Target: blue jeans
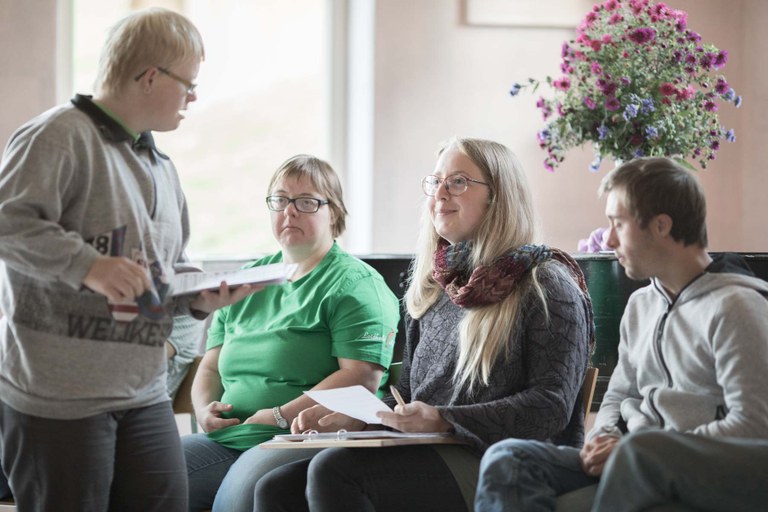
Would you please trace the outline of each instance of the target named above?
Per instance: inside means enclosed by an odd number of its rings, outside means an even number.
[[[107,510],[153,512],[184,512],[187,508],[187,482],[178,432],[169,401],[146,407],[110,412],[75,420],[62,420],[26,415],[0,401],[0,436],[3,446],[2,463],[12,486],[17,507],[19,511],[103,512]]]
[[[550,512],[556,509],[557,496],[597,483],[598,479],[589,476],[583,472],[578,449],[566,446],[556,446],[549,443],[528,440],[508,439],[492,445],[482,458],[475,502],[475,512],[509,512],[513,511],[536,512]]]
[[[596,495],[594,508],[596,512],[621,510],[628,512],[641,511],[657,505],[673,506],[675,510],[691,510],[714,512],[744,512],[764,510],[768,501],[768,486],[765,479],[768,474],[768,440],[716,439],[664,431],[647,431],[633,434],[622,440],[609,459]]]
[[[255,486],[262,476],[273,469],[294,461],[310,458],[321,449],[266,449],[256,446],[244,452],[228,448],[208,438],[205,433],[182,436],[182,443],[186,460],[189,483],[189,511],[195,511],[211,509],[215,512],[251,512],[253,508],[253,495]]]

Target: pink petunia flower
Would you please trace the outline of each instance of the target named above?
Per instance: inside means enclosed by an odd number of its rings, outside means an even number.
[[[605,104],[605,108],[609,111],[615,111],[619,109],[621,105],[620,104],[619,100],[615,97],[610,97],[606,99]]]
[[[664,96],[670,96],[676,93],[675,86],[671,83],[667,82],[663,82],[659,88],[659,92]]]
[[[557,89],[564,91],[566,91],[571,88],[571,83],[570,79],[566,76],[564,76],[559,79],[553,81],[553,86]]]

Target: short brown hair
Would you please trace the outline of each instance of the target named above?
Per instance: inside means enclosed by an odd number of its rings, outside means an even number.
[[[348,213],[343,201],[343,194],[339,177],[330,164],[325,161],[310,155],[301,154],[290,158],[281,165],[275,172],[270,181],[268,189],[270,195],[274,186],[281,180],[285,178],[292,178],[298,180],[305,177],[329,201],[328,205],[331,213],[331,221],[332,235],[335,239],[345,231],[345,218]]]
[[[675,241],[682,242],[685,246],[696,244],[703,248],[708,246],[706,223],[706,202],[702,187],[692,174],[672,159],[660,157],[647,157],[634,159],[619,166],[604,177],[598,190],[601,196],[615,189],[622,189],[625,193],[626,207],[642,228],[646,227],[653,217],[660,214],[669,215],[672,220],[672,226],[670,234]]]

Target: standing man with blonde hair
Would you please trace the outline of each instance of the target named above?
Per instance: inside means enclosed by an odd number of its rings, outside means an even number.
[[[20,511],[184,511],[187,507],[187,479],[179,438],[166,388],[165,344],[175,314],[191,314],[201,319],[217,308],[245,297],[253,288],[245,286],[231,292],[223,283],[219,290],[176,300],[168,292],[175,265],[185,260],[184,251],[189,235],[187,207],[173,163],[155,147],[151,132],[176,130],[189,103],[196,99],[194,80],[204,56],[203,42],[196,28],[182,15],[163,9],[147,9],[124,18],[111,29],[100,60],[95,97],[77,95],[70,103],[53,108],[23,125],[11,136],[0,165],[0,339],[0,432],[2,463]]]

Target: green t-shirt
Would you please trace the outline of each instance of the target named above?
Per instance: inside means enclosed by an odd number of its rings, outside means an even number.
[[[335,243],[317,267],[297,281],[268,287],[237,303],[217,311],[208,334],[207,349],[221,346],[218,364],[224,390],[221,402],[233,404],[233,409],[227,416],[245,420],[258,410],[281,405],[296,398],[339,369],[337,358],[353,359],[374,363],[388,368],[391,362],[399,314],[398,301],[381,276],[370,266],[343,251]],[[242,424],[209,433],[209,437],[228,447],[244,451],[284,431],[275,426]],[[250,267],[282,261],[282,253],[276,254],[253,262]],[[381,385],[388,381],[385,373]]]

